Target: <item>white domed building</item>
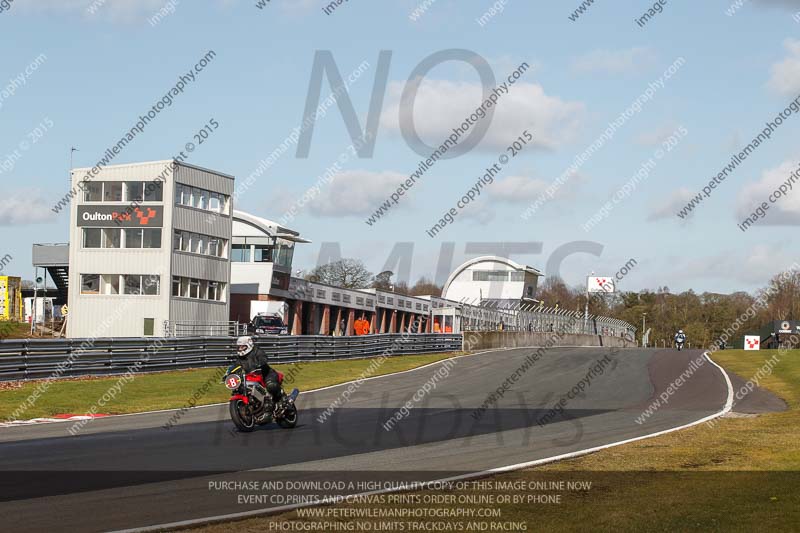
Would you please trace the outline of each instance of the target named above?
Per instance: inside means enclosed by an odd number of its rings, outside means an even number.
[[[507,258],[496,256],[482,256],[467,261],[454,270],[447,280],[443,288],[442,297],[452,301],[479,304],[488,300],[512,303],[534,303],[538,280],[543,274],[535,268],[517,263]]]

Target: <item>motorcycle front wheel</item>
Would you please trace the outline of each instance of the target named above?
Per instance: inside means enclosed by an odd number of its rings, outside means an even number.
[[[246,405],[242,400],[238,399],[229,401],[229,408],[232,421],[239,431],[246,432],[252,432],[255,428],[255,419],[248,405]]]
[[[297,424],[298,414],[296,406],[292,404],[292,405],[286,408],[282,417],[278,420],[278,424],[283,428],[288,429],[294,428]]]

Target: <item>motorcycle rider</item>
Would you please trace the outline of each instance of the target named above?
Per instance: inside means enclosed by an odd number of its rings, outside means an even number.
[[[684,333],[682,329],[679,329],[677,333],[675,334],[674,339],[676,346],[680,343],[681,344],[685,344],[686,339],[686,335]]]
[[[243,368],[246,373],[252,372],[256,370],[260,370],[265,382],[265,387],[267,391],[271,396],[275,405],[280,400],[281,394],[281,387],[279,383],[279,377],[276,371],[269,366],[268,362],[268,358],[265,352],[255,345],[252,337],[248,336],[242,336],[237,339],[237,355]]]

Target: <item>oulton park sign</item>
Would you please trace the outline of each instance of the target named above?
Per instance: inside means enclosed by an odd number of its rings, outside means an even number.
[[[130,207],[100,206],[85,206],[78,206],[77,223],[78,227],[124,227],[128,228],[137,227],[151,227],[156,228],[163,227],[163,206],[142,206],[131,209]]]

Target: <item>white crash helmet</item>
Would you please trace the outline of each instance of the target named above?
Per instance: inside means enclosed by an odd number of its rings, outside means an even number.
[[[237,347],[237,353],[239,357],[245,357],[253,350],[255,346],[252,337],[248,336],[242,336],[237,339],[236,343]]]
[[[683,334],[683,330],[681,328],[678,332],[679,334]]]

